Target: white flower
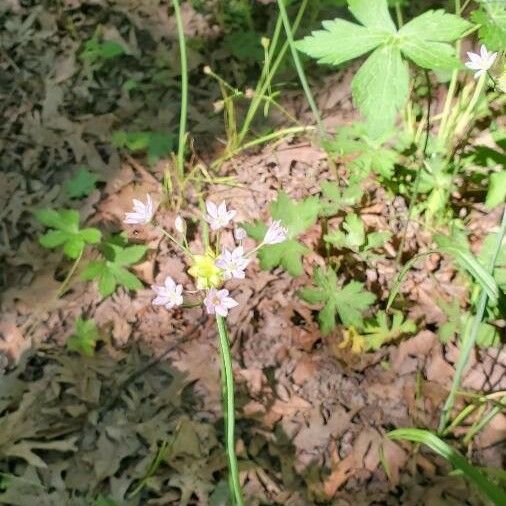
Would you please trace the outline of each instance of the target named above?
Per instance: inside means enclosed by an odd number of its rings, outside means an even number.
[[[205,218],[210,225],[212,230],[217,230],[221,228],[226,227],[229,223],[234,217],[237,211],[231,210],[227,210],[226,204],[227,203],[223,202],[217,206],[211,201],[207,199],[206,204],[207,214]]]
[[[232,252],[224,248],[221,254],[217,259],[215,263],[216,266],[223,270],[223,277],[226,279],[234,278],[241,279],[245,279],[245,270],[250,261],[250,260],[244,257],[244,250],[242,246],[238,246]]]
[[[177,215],[175,219],[174,225],[177,232],[181,233],[182,235],[185,231],[185,227],[186,228],[185,222],[181,217],[180,215]]]
[[[147,200],[145,204],[143,202],[133,198],[133,212],[125,213],[124,223],[129,224],[146,224],[150,223],[153,217],[154,213],[154,204],[149,194],[147,196]]]
[[[271,245],[281,243],[287,239],[288,231],[285,227],[281,226],[281,222],[278,220],[272,222],[267,231],[264,238],[263,243],[267,245]]]
[[[204,301],[208,315],[217,314],[223,317],[226,317],[229,309],[237,306],[238,304],[233,298],[229,297],[229,291],[225,289],[219,290],[215,288],[211,288],[208,293]]]
[[[179,306],[183,304],[183,295],[182,297],[183,286],[180,284],[176,284],[174,280],[170,277],[166,277],[165,281],[163,286],[152,285],[152,288],[157,295],[152,301],[153,305],[160,305],[165,306],[166,309],[170,309],[176,306]]]
[[[465,66],[470,69],[475,71],[475,80],[481,76],[487,72],[492,66],[497,56],[497,52],[489,53],[485,46],[482,44],[479,54],[470,52],[467,53],[469,60],[465,62]]]
[[[246,231],[243,228],[239,227],[234,230],[234,236],[236,240],[236,241],[240,242],[246,239],[247,235]]]

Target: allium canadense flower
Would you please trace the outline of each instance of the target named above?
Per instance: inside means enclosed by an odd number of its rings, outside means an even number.
[[[288,234],[288,230],[282,226],[280,220],[274,220],[270,225],[263,239],[263,243],[267,245],[272,245],[277,244],[283,242],[287,239]]]
[[[244,250],[242,246],[238,246],[232,251],[224,249],[216,261],[216,266],[222,269],[224,279],[228,279],[232,278],[243,279],[245,278],[245,270],[250,261],[250,260],[244,257]]]
[[[165,280],[163,286],[153,285],[152,288],[157,295],[152,301],[153,305],[163,305],[167,310],[183,304],[183,298],[182,294],[183,288],[182,284],[177,284],[169,275]]]
[[[154,215],[154,204],[150,195],[148,193],[146,203],[144,203],[137,199],[133,199],[133,211],[125,213],[124,223],[129,224],[137,224],[141,225],[147,224],[151,222]]]
[[[227,226],[234,217],[237,211],[233,210],[228,210],[225,202],[220,203],[218,206],[211,201],[207,199],[206,204],[207,215],[205,217],[206,221],[210,224],[211,229],[214,231],[218,230]]]
[[[229,297],[229,291],[226,289],[217,290],[216,288],[211,288],[204,299],[204,303],[207,311],[209,315],[216,314],[223,317],[227,316],[229,309],[236,307],[238,304],[233,298]]]
[[[492,66],[497,56],[497,52],[488,52],[487,48],[483,45],[481,45],[480,52],[479,54],[470,52],[467,53],[469,60],[465,62],[466,67],[474,71],[475,71],[474,78],[476,79],[480,77],[488,71]]]

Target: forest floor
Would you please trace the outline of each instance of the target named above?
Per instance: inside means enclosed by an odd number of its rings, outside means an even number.
[[[133,199],[149,192],[158,203],[157,221],[170,230],[177,212],[164,205],[160,182],[170,160],[165,157],[151,164],[109,144],[114,132],[125,128],[171,131],[178,118],[178,70],[170,66],[178,46],[163,39],[174,32],[174,22],[157,2],[100,1],[59,7],[31,6],[8,0],[0,44],[0,100],[4,117],[0,129],[0,236],[1,286],[0,349],[7,359],[4,376],[0,377],[0,449],[0,472],[12,475],[0,496],[0,504],[88,504],[91,497],[105,505],[224,504],[226,464],[222,446],[219,356],[214,322],[199,308],[170,311],[152,306],[152,285],[169,275],[185,286],[191,286],[184,258],[158,234],[139,227],[128,228],[129,240],[149,245],[148,257],[134,270],[147,287],[134,293],[121,290],[103,300],[94,284],[80,281],[78,274],[65,296],[56,297],[67,265],[60,253],[44,250],[37,242],[42,229],[31,213],[40,207],[76,207],[86,223],[114,233],[123,229],[122,219]],[[436,330],[447,320],[440,303],[464,302],[468,287],[450,259],[434,253],[415,264],[401,285],[399,306],[418,328],[412,335],[372,353],[356,354],[342,345],[343,328],[323,338],[315,320],[315,308],[298,299],[297,291],[309,283],[313,266],[325,264],[318,242],[322,231],[317,224],[301,238],[314,251],[304,259],[305,274],[295,279],[281,271],[264,272],[252,262],[245,280],[231,282],[229,288],[240,305],[229,317],[237,394],[237,448],[247,504],[424,505],[453,504],[486,504],[444,461],[412,445],[389,440],[384,434],[397,427],[435,428],[453,376],[459,345],[439,342]],[[332,179],[325,152],[307,137],[291,137],[237,156],[223,164],[214,176],[227,177],[227,184],[206,184],[206,196],[231,203],[241,222],[267,218],[268,204],[281,189],[295,199],[318,193],[321,180]],[[350,261],[343,267],[349,278],[359,280],[381,301],[386,301],[399,268],[396,253],[407,210],[403,197],[389,198],[385,189],[371,181],[357,211],[370,229],[392,231],[385,256],[368,262]],[[211,110],[220,92],[202,73],[190,114],[196,152],[207,163],[219,152],[219,145],[209,141],[221,128],[222,115]],[[506,349],[477,349],[463,378],[463,392],[506,390]],[[353,116],[346,73],[314,83],[318,104],[328,128],[350,123]],[[503,465],[506,416],[498,414],[466,449],[475,464],[499,468]],[[63,347],[80,315],[95,319],[105,343],[93,358],[77,357]],[[129,50],[120,63],[107,62],[97,68],[83,63],[79,55],[98,23],[107,37]],[[68,176],[84,165],[99,175],[99,186],[88,197],[72,203],[62,190]],[[497,223],[500,215],[474,203],[467,218],[473,252]],[[431,237],[415,219],[407,230],[406,256],[430,249]],[[281,104],[303,124],[311,121],[300,91],[287,90]],[[217,37],[202,16],[184,11],[189,36]],[[198,194],[189,184],[179,213],[185,218],[198,215]],[[196,50],[190,54],[193,70],[205,63]],[[136,95],[121,85],[127,78],[136,80]],[[169,447],[169,451],[150,474],[150,464]],[[203,249],[198,236],[192,237],[192,248]],[[214,64],[224,63],[229,56],[217,54]],[[346,178],[346,164],[338,166],[339,177]],[[202,148],[213,144],[211,154]]]

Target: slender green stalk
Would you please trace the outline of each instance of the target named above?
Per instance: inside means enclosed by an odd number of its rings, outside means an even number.
[[[57,298],[60,298],[67,291],[70,280],[74,274],[76,270],[84,252],[84,248],[82,248],[78,256],[75,260],[60,287],[57,294]]]
[[[211,168],[215,168],[225,161],[231,158],[241,152],[274,139],[308,131],[315,128],[307,125],[306,127],[292,127],[276,131],[265,135],[239,146],[235,149],[228,152],[223,156],[216,160],[211,164]]]
[[[466,130],[468,130],[479,99],[485,86],[487,78],[487,74],[485,72],[480,78],[476,84],[474,92],[472,97],[466,109],[460,119],[455,128],[454,135],[459,138]]]
[[[220,352],[222,367],[222,373],[225,379],[223,386],[225,399],[225,429],[226,447],[228,458],[230,478],[230,482],[232,489],[232,497],[234,498],[236,506],[244,506],[239,478],[237,459],[235,453],[235,413],[234,382],[230,346],[225,321],[223,317],[216,315],[216,320],[220,341]]]
[[[419,189],[423,167],[420,167],[416,174],[414,183],[413,192],[412,192],[408,209],[408,214],[406,223],[404,227],[396,259],[397,263],[400,262],[404,248],[409,226],[411,222],[417,198],[419,193]],[[425,70],[425,75],[427,86],[427,115],[425,127],[426,134],[422,152],[422,158],[425,162],[428,145],[430,133],[432,92],[430,78],[428,72]]]
[[[439,433],[443,433],[446,427],[455,402],[455,398],[460,386],[464,370],[469,360],[470,355],[475,343],[478,331],[484,315],[488,298],[487,292],[481,288],[481,292],[476,313],[470,331],[464,336],[461,347],[451,388],[448,396],[442,410],[438,431]],[[488,270],[492,274],[501,248],[502,242],[506,233],[506,206],[504,207],[501,226],[497,236],[494,253]]]
[[[277,0],[282,20],[294,63],[307,100],[312,111],[322,138],[325,136],[325,129],[317,106],[315,102],[307,81],[303,67],[296,49],[292,31],[285,6],[285,0]]]
[[[281,48],[273,63],[268,71],[265,64],[260,78],[257,85],[253,99],[249,107],[237,140],[238,146],[242,143],[249,130],[251,123],[253,120],[265,94],[269,87],[271,82],[287,51],[289,46],[288,42],[285,42]],[[281,16],[279,17],[275,27],[272,40],[269,46],[269,61],[272,61],[283,24]],[[301,21],[307,6],[309,0],[303,0],[300,7],[293,25],[292,34],[296,31]]]
[[[464,444],[469,444],[476,434],[482,430],[495,416],[503,411],[506,407],[506,396],[499,401],[499,405],[495,406],[491,409],[476,423],[472,426],[466,435],[463,440]]]
[[[186,141],[186,131],[188,100],[188,72],[186,46],[184,31],[181,15],[179,0],[172,0],[175,14],[179,45],[180,53],[181,79],[181,105],[179,131],[179,135],[177,161],[178,174],[180,178],[184,178],[184,156]]]

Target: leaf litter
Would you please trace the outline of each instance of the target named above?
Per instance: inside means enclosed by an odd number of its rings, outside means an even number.
[[[81,217],[91,225],[101,223],[114,233],[132,197],[156,190],[164,162],[144,166],[110,143],[113,134],[129,126],[149,141],[146,131],[169,131],[178,113],[153,68],[173,85],[179,71],[167,64],[176,47],[165,39],[174,32],[174,22],[158,2],[89,2],[100,14],[99,41],[120,44],[127,64],[108,67],[107,61],[83,63],[79,38],[89,40],[95,33],[80,14],[81,2],[66,1],[62,12],[40,6],[29,9],[14,1],[8,2],[0,48],[10,57],[1,61],[3,88],[14,90],[1,98],[6,119],[1,128],[0,154],[6,171],[0,173],[2,243],[0,353],[7,358],[6,373],[0,377],[0,503],[21,505],[44,504],[226,504],[222,445],[219,368],[215,334],[206,323],[199,334],[176,346],[165,359],[121,390],[122,382],[160,354],[201,315],[199,310],[169,313],[152,308],[150,290],[141,290],[133,297],[123,289],[101,302],[94,286],[76,282],[63,301],[56,298],[59,283],[53,275],[65,262],[56,254],[42,255],[36,240],[41,231],[29,213],[44,207],[61,207],[67,198],[82,196]],[[254,264],[246,281],[233,287],[235,299],[247,301],[230,319],[235,373],[238,380],[238,449],[246,492],[254,504],[304,505],[330,501],[334,504],[437,504],[449,498],[483,504],[463,481],[447,477],[449,468],[440,460],[435,467],[421,454],[411,454],[408,447],[387,439],[384,434],[393,427],[421,424],[434,428],[437,413],[453,375],[457,349],[454,345],[442,346],[433,332],[425,329],[360,359],[342,347],[343,329],[323,337],[312,317],[313,308],[295,297],[308,280],[263,272]],[[330,179],[325,153],[310,143],[289,139],[225,163],[221,173],[235,176],[237,186],[212,186],[211,194],[230,202],[244,222],[266,217],[267,208],[282,188],[291,199],[311,199],[319,190],[319,181]],[[419,330],[447,319],[436,299],[465,301],[466,288],[451,262],[436,255],[411,271],[400,289],[405,309]],[[370,229],[399,231],[403,225],[398,216],[407,210],[402,198],[389,203],[382,188],[369,186],[357,213]],[[468,390],[506,389],[506,362],[503,350],[477,350],[462,386]],[[149,237],[150,251],[141,277],[146,284],[170,274],[181,283],[189,283],[181,259],[157,237]],[[82,315],[94,319],[106,341],[92,357],[81,357],[58,348],[74,333],[73,322]],[[366,289],[383,300],[389,292],[395,271],[393,255],[372,261],[364,273],[358,262],[346,267],[358,274]],[[330,78],[326,78],[317,96],[328,125],[347,123],[353,116],[349,97]],[[473,449],[483,465],[499,465],[505,420],[500,416],[482,432]],[[186,5],[183,15],[185,30],[191,36],[216,38],[219,29]],[[474,248],[492,228],[497,216],[477,207],[468,218]],[[429,239],[414,221],[408,229],[406,248],[412,253],[427,247]],[[200,110],[190,111],[197,132],[212,130],[218,119]],[[135,86],[146,85],[152,89],[138,96],[111,85],[119,72]],[[309,113],[299,98],[287,92],[286,109],[302,118]],[[301,245],[315,245],[319,232],[313,225],[297,238]],[[62,170],[72,170],[76,177],[68,195],[62,189]],[[308,273],[308,263],[324,264],[318,254],[310,254],[296,268]],[[138,37],[140,29],[149,31],[152,40]],[[107,410],[102,408],[119,393],[118,401]],[[142,74],[149,76],[147,84],[137,82]],[[31,79],[34,71],[46,79]],[[98,182],[81,168],[99,176]],[[192,69],[200,64],[195,53]],[[386,321],[380,329],[391,331]],[[174,216],[160,216],[169,223]]]

